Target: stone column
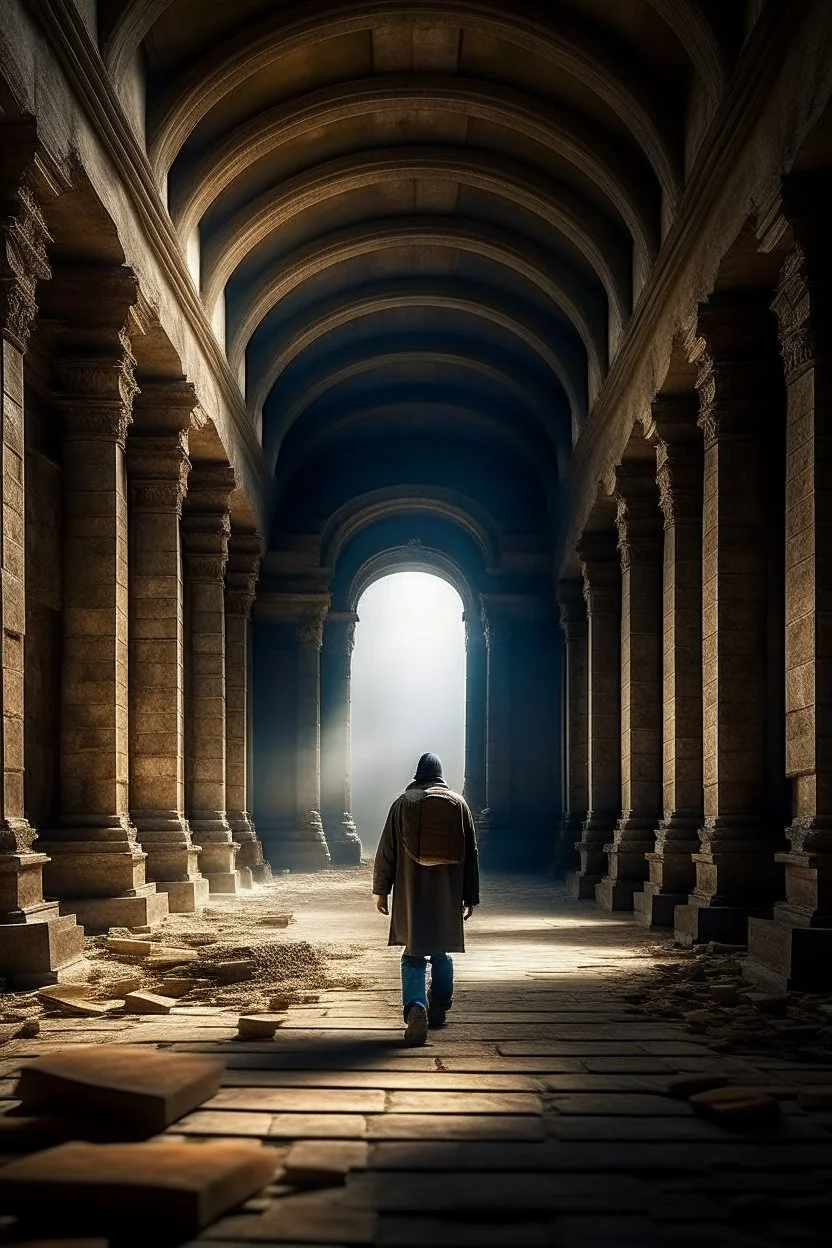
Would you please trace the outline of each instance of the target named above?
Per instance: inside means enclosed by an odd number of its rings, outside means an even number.
[[[743,970],[747,978],[779,991],[832,989],[832,476],[832,430],[828,421],[832,399],[832,256],[828,228],[828,193],[807,177],[786,183],[783,206],[792,232],[773,307],[778,319],[787,390],[786,537],[786,770],[792,785],[792,822],[786,830],[790,850],[776,856],[785,869],[785,899],[774,907],[774,921],[751,918],[748,931],[749,957]]]
[[[238,845],[236,868],[242,886],[247,888],[271,879],[271,871],[264,859],[263,849],[251,819],[248,780],[249,666],[251,616],[262,550],[262,538],[258,532],[232,529],[225,580],[226,794],[227,817],[234,842]]]
[[[634,897],[636,921],[648,927],[673,927],[675,906],[684,904],[696,881],[693,854],[699,850],[698,830],[702,823],[702,535],[703,450],[696,422],[696,400],[682,396],[656,399],[647,429],[648,438],[656,444],[657,474],[664,525],[663,578],[663,658],[662,681],[663,725],[662,784],[663,817],[658,826],[655,851],[647,854],[650,876],[642,892]]]
[[[487,659],[486,766],[486,807],[481,813],[477,824],[480,836],[480,857],[485,866],[495,868],[503,867],[510,858],[512,831],[510,819],[512,749],[511,738],[511,672],[512,621],[498,617],[484,605],[483,620]]]
[[[582,584],[577,580],[560,580],[557,593],[564,644],[564,671],[565,679],[564,702],[564,809],[560,829],[560,860],[557,865],[563,871],[579,870],[580,862],[575,846],[575,839],[580,835],[588,810],[588,638],[587,613]]]
[[[662,537],[654,461],[626,462],[615,470],[616,523],[621,564],[621,813],[611,842],[606,846],[608,872],[596,889],[596,900],[606,910],[633,910],[635,894],[641,891],[649,870],[646,855],[654,850],[656,829],[661,813],[662,705],[661,691]]]
[[[588,809],[579,840],[574,844],[580,859],[580,868],[570,873],[567,880],[570,896],[577,899],[595,898],[595,887],[606,873],[606,846],[615,827],[620,808],[621,777],[620,660],[620,566],[614,533],[584,534],[578,546],[578,555],[581,561],[588,628]]]
[[[56,328],[56,406],[62,417],[64,437],[63,643],[61,701],[59,826],[45,835],[43,847],[52,859],[43,872],[46,894],[60,898],[62,912],[74,913],[88,930],[153,923],[168,913],[167,896],[146,880],[146,856],[139,846],[129,812],[128,675],[128,529],[125,460],[125,444],[136,387],[130,335],[143,332],[142,320],[133,310],[138,294],[137,281],[127,268],[92,267],[64,272],[49,293],[64,318]]]
[[[779,421],[776,356],[772,357],[773,317],[755,298],[716,296],[700,309],[698,335],[691,354],[698,368],[699,423],[704,435],[703,545],[703,754],[704,822],[700,832],[700,852],[694,855],[697,882],[687,905],[676,907],[676,938],[686,944],[713,939],[744,945],[749,914],[768,915],[782,875],[773,858],[782,834],[773,828],[765,803],[766,769],[767,596],[766,463],[764,440]]]
[[[10,187],[3,178],[0,224],[0,436],[3,454],[0,466],[0,543],[1,547],[0,616],[4,644],[0,674],[0,891],[0,974],[12,988],[37,987],[71,975],[82,965],[83,932],[72,915],[59,916],[58,905],[43,899],[42,872],[49,859],[32,848],[36,832],[28,823],[24,809],[24,678],[25,590],[24,355],[37,310],[35,297],[36,283],[51,276],[46,254],[49,238],[42,212],[30,182],[15,177]]]
[[[293,870],[315,870],[327,865],[330,859],[320,812],[321,799],[320,742],[320,666],[325,610],[318,610],[295,623],[297,716],[296,724],[295,781],[296,815],[294,827],[286,837],[286,860]]]
[[[351,665],[357,616],[352,612],[330,612],[325,619],[321,660],[321,748],[322,812],[325,835],[333,865],[357,866],[361,859],[361,843],[351,813]]]
[[[183,587],[180,521],[189,472],[188,433],[196,400],[192,386],[184,382],[148,384],[133,406],[137,423],[126,442],[130,509],[130,812],[143,850],[147,853],[146,874],[167,896],[171,912],[195,912],[207,902],[209,887],[198,866],[199,845],[194,845],[184,811],[184,670]]]
[[[194,838],[200,845],[199,868],[208,879],[211,892],[235,893],[240,885],[235,866],[238,851],[226,815],[226,688],[225,665],[225,599],[224,584],[230,528],[228,503],[235,484],[233,470],[226,466],[206,464],[193,467],[182,522],[185,576],[186,630],[186,808]]]
[[[485,640],[481,618],[466,611],[464,618],[466,654],[466,698],[464,795],[476,819],[486,806],[486,704],[487,662]]]

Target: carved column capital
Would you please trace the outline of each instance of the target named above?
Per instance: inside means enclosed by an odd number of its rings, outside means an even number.
[[[191,466],[187,451],[187,432],[181,432],[165,436],[145,436],[132,432],[127,444],[127,468],[131,504],[135,508],[147,511],[181,513],[183,501],[187,492],[188,478]]]
[[[323,643],[323,632],[326,609],[324,608],[297,621],[294,628],[295,636],[301,647],[305,649],[321,651]]]
[[[464,612],[463,618],[466,654],[477,648],[485,646],[485,627],[483,619],[479,616]]]
[[[246,619],[250,617],[255,598],[263,546],[261,534],[255,530],[244,531],[232,529],[229,545],[229,554],[225,577],[226,589],[225,598],[227,614],[242,616]]]
[[[512,636],[512,621],[491,616],[483,615],[483,634],[486,648],[492,652],[496,649],[509,643]]]
[[[330,611],[325,618],[325,634],[327,650],[331,649],[340,653],[348,660],[354,652],[356,626],[360,619],[355,612],[336,612]]]
[[[37,309],[35,294],[37,281],[50,279],[51,272],[47,257],[47,246],[51,241],[40,204],[31,183],[28,171],[19,186],[10,207],[11,211],[0,222],[0,331],[20,352],[25,352]]]
[[[234,483],[233,470],[224,465],[198,464],[192,470],[181,522],[184,560],[187,574],[191,580],[223,582],[228,558],[231,527],[228,506]]]
[[[697,521],[701,519],[703,507],[703,459],[701,447],[685,444],[674,446],[662,441],[657,446],[657,481],[659,489],[659,504],[664,520],[665,530],[679,523]]]
[[[563,579],[558,582],[556,595],[559,608],[560,624],[566,642],[587,637],[588,628],[586,606],[582,582],[577,579]]]
[[[696,388],[699,399],[698,423],[703,433],[706,447],[719,440],[762,436],[763,410],[769,407],[777,393],[776,342],[773,319],[769,310],[756,295],[716,295],[700,306],[695,333],[689,342],[689,357],[697,370]]]
[[[797,242],[788,253],[781,268],[779,284],[771,307],[777,318],[780,346],[787,385],[791,384],[816,364],[820,356],[829,359],[832,336],[832,300],[828,286],[832,278],[832,252],[825,242],[811,247]]]
[[[577,553],[581,563],[584,599],[588,617],[595,615],[617,614],[619,607],[620,560],[615,535],[609,532],[584,534],[578,542]]]
[[[658,506],[659,502],[654,461],[649,461],[622,464],[615,469],[613,495],[616,505],[615,519],[622,570],[626,570],[634,563],[657,563],[661,556],[661,535]]]

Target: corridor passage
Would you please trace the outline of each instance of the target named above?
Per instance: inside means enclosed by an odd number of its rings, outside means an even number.
[[[15,1073],[28,1057],[69,1042],[146,1043],[181,1051],[217,1052],[227,1063],[220,1094],[171,1128],[169,1134],[194,1141],[231,1136],[267,1140],[280,1162],[294,1141],[350,1142],[351,1171],[346,1186],[301,1194],[277,1181],[260,1196],[206,1230],[192,1247],[251,1243],[521,1248],[527,1245],[788,1245],[823,1242],[832,1209],[832,1115],[799,1107],[798,1090],[832,1088],[832,1066],[769,1050],[716,1052],[681,1020],[654,1015],[655,983],[671,971],[694,980],[708,960],[616,916],[567,900],[556,885],[524,877],[487,880],[483,903],[468,925],[469,953],[456,959],[458,988],[448,1026],[418,1050],[403,1048],[398,993],[398,951],[386,949],[386,921],[372,908],[367,864],[359,870],[280,877],[248,898],[212,898],[212,925],[199,915],[165,919],[158,931],[182,944],[199,929],[247,931],[278,911],[293,910],[296,922],[280,934],[280,945],[306,942],[328,955],[329,986],[292,1008],[273,1041],[235,1040],[238,1007],[180,1004],[166,1018],[117,1016],[102,1020],[42,1019],[38,1038],[13,1040],[0,1051],[1,1090],[10,1097]],[[678,1073],[716,1070],[745,1086],[768,1086],[783,1106],[779,1123],[752,1130],[732,1130],[696,1115],[686,1102],[667,1096],[667,1085]]]

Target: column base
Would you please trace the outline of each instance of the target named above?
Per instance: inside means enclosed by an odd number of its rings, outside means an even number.
[[[49,861],[43,867],[43,885],[45,896],[58,898],[91,897],[109,898],[132,893],[146,884],[146,854],[134,844],[92,839],[88,841],[76,840],[44,840],[38,843],[39,850],[48,855]]]
[[[93,897],[61,899],[59,904],[61,915],[74,915],[87,934],[105,932],[111,927],[151,926],[161,921],[169,912],[167,893],[157,892],[155,884],[145,884],[131,894],[114,897]]]
[[[641,890],[643,886],[641,883],[608,877],[604,877],[595,885],[595,899],[598,906],[606,911],[632,912],[634,908],[634,898]]]
[[[832,991],[832,929],[792,926],[773,919],[750,918],[748,925],[748,955],[743,964],[743,977],[750,982],[775,992],[800,991]]]
[[[331,861],[320,814],[314,811],[296,821],[278,823],[269,828],[259,825],[261,838],[271,864],[276,871],[313,872],[329,867]]]
[[[576,837],[580,834],[586,816],[575,815],[567,812],[559,825],[559,837],[555,865],[555,871],[564,875],[579,870],[580,861],[575,846]]]
[[[170,913],[197,913],[204,908],[208,901],[210,888],[208,879],[200,875],[196,878],[185,880],[163,880],[155,882],[157,891],[166,895],[168,900],[168,908]]]
[[[684,906],[688,900],[688,894],[663,892],[649,881],[644,886],[642,891],[635,894],[633,900],[634,919],[640,925],[651,929],[674,928],[675,910],[677,906]]]
[[[10,989],[23,990],[44,986],[62,981],[83,980],[89,974],[90,965],[84,957],[84,930],[77,923],[74,915],[66,914],[32,922],[0,925],[0,974]]]
[[[237,844],[229,840],[224,842],[203,842],[199,855],[199,864],[202,875],[208,880],[210,893],[236,894],[241,886],[236,867],[236,860],[239,848]]]
[[[326,839],[330,854],[332,865],[337,866],[359,866],[361,861],[362,847],[355,825],[351,817],[346,814],[336,821],[327,821],[325,832]]]
[[[600,873],[591,873],[581,870],[567,872],[566,881],[567,894],[571,900],[595,900],[595,892],[596,888],[603,878]]]
[[[751,917],[771,917],[771,908],[754,909],[737,906],[711,906],[706,903],[689,900],[688,904],[678,906],[675,911],[674,936],[677,942],[688,947],[710,941],[745,946],[748,939],[748,922]]]

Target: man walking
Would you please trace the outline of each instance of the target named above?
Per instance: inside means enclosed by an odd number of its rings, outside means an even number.
[[[442,764],[437,756],[426,752],[419,761],[414,780],[393,803],[388,814],[374,862],[373,891],[378,911],[388,915],[388,895],[394,893],[388,945],[402,945],[402,993],[407,1045],[425,1044],[428,1027],[441,1027],[452,1002],[453,974],[452,952],[464,952],[463,919],[468,920],[479,901],[478,853],[472,814],[465,800],[449,788],[442,775]],[[431,961],[431,986],[426,994],[426,959]]]

